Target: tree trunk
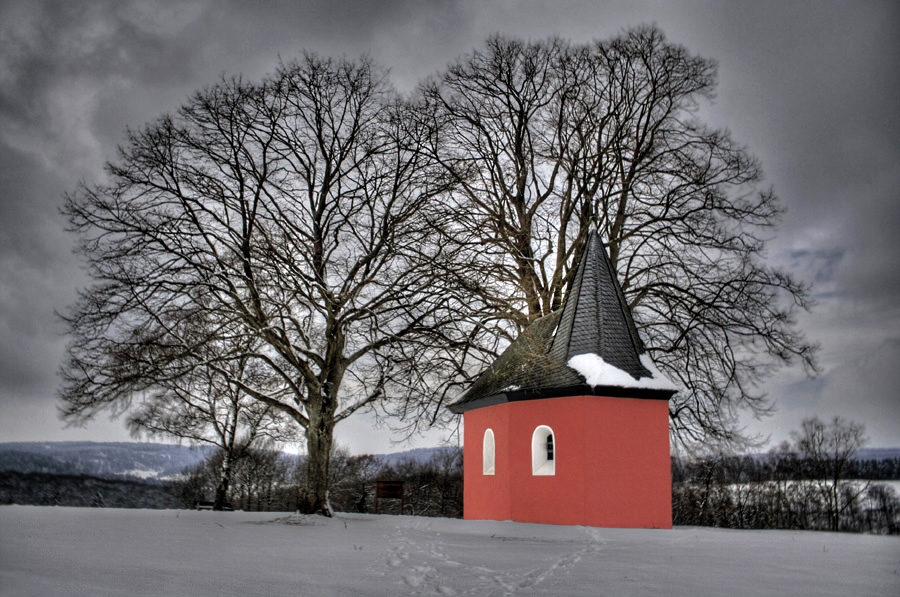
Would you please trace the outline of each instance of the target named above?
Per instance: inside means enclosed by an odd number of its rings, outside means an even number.
[[[310,412],[309,426],[306,431],[307,441],[307,472],[306,485],[300,492],[298,506],[299,512],[307,514],[322,514],[326,516],[333,515],[327,499],[328,481],[328,471],[335,423],[333,412]]]
[[[213,510],[218,511],[224,510],[225,505],[227,501],[227,495],[230,488],[230,484],[232,472],[232,459],[230,454],[226,451],[223,457],[218,485],[216,489],[214,501]]]

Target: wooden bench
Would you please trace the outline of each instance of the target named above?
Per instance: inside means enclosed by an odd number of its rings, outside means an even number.
[[[211,501],[196,501],[194,508],[197,510],[213,510],[215,502]],[[226,502],[223,507],[223,511],[233,511],[233,507],[231,504]]]

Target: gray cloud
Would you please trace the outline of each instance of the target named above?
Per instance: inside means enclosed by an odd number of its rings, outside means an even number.
[[[772,392],[778,399],[779,409],[774,416],[752,424],[750,428],[755,432],[772,436],[775,443],[789,438],[789,431],[798,429],[803,419],[814,416],[826,421],[835,416],[864,423],[873,447],[897,447],[897,431],[900,427],[900,413],[896,389],[900,383],[900,370],[896,367],[900,359],[900,338],[885,339],[873,350],[857,352],[851,348],[839,364],[829,367],[819,378],[780,383]]]
[[[57,434],[52,395],[62,343],[53,313],[74,301],[76,288],[84,283],[58,211],[63,192],[74,189],[80,179],[101,180],[103,161],[113,157],[126,127],[137,127],[177,107],[190,93],[226,74],[256,79],[305,49],[328,55],[369,55],[391,69],[395,84],[405,91],[497,32],[534,39],[556,34],[579,42],[607,38],[632,25],[654,21],[677,43],[720,62],[719,95],[700,115],[712,125],[726,127],[757,155],[788,212],[769,249],[772,261],[815,283],[816,310],[800,319],[804,329],[822,345],[823,377],[807,382],[799,371],[784,371],[766,386],[782,407],[777,420],[763,423],[763,429],[782,429],[789,422],[840,403],[839,395],[852,393],[878,442],[900,444],[894,388],[898,380],[889,360],[898,356],[895,341],[900,335],[900,236],[894,231],[900,218],[900,112],[896,108],[900,79],[895,57],[900,54],[900,8],[890,2],[642,3],[579,0],[563,3],[509,0],[487,3],[475,0],[358,2],[349,0],[262,2],[203,0],[164,2],[108,0],[88,3],[0,0],[0,346],[0,420],[9,415],[30,423],[0,429],[22,440]]]
[[[35,156],[0,144],[0,161],[3,165],[0,183],[3,199],[0,203],[0,344],[0,398],[19,399],[25,394],[38,389],[45,395],[52,395],[55,384],[55,373],[62,347],[61,329],[53,313],[71,300],[71,291],[80,275],[77,262],[71,254],[71,240],[63,234],[63,221],[57,210],[57,200],[63,189],[62,181]]]

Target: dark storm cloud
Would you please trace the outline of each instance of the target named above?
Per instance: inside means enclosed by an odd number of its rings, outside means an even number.
[[[847,298],[879,300],[886,296],[900,298],[900,269],[893,265],[900,254],[900,236],[894,231],[900,218],[900,142],[900,111],[895,106],[900,87],[900,69],[896,69],[896,56],[900,55],[900,11],[895,3],[882,2],[838,3],[793,3],[737,3],[727,11],[709,11],[710,38],[730,39],[718,56],[723,90],[716,107],[726,125],[761,158],[764,167],[788,211],[781,232],[772,245],[774,257],[780,248],[805,278],[834,284],[831,290]],[[821,280],[820,257],[824,252],[843,256],[827,273],[829,280]],[[806,251],[812,261],[806,264],[795,262],[799,251]]]
[[[736,4],[727,11],[707,12],[709,34],[702,37],[720,49],[713,55],[720,62],[720,93],[713,113],[756,153],[788,212],[770,247],[769,257],[812,285],[813,311],[800,317],[801,328],[821,346],[819,378],[807,381],[799,371],[784,371],[764,386],[780,407],[775,416],[751,428],[782,440],[806,418],[815,414],[826,420],[837,414],[866,424],[875,445],[896,445],[900,436],[900,403],[897,399],[897,336],[900,332],[900,236],[896,233],[900,214],[900,112],[895,105],[900,89],[900,69],[896,69],[896,56],[900,55],[900,11],[895,3],[862,2],[853,4],[825,3]]]
[[[76,178],[97,169],[104,157],[112,153],[125,125],[135,118],[144,118],[140,111],[142,105],[159,100],[156,89],[167,89],[180,77],[187,77],[190,53],[171,36],[165,37],[143,30],[125,18],[125,3],[17,3],[7,7],[3,32],[4,48],[11,47],[13,51],[4,54],[2,71],[4,82],[0,96],[3,119],[3,142],[39,156],[44,162],[44,168]],[[140,94],[130,92],[139,84],[144,88]]]
[[[76,143],[93,144],[90,150],[102,158],[111,157],[111,150],[121,138],[124,126],[139,126],[150,118],[175,109],[190,92],[214,82],[221,75],[243,75],[255,80],[276,67],[279,56],[287,60],[306,50],[323,54],[356,56],[367,53],[397,69],[410,88],[420,76],[438,67],[436,46],[451,44],[454,32],[465,26],[467,11],[452,1],[424,5],[416,1],[366,2],[319,0],[308,2],[224,2],[216,1],[160,2],[111,0],[104,2],[8,2],[3,5],[2,58],[0,104],[5,134],[38,151],[49,151],[40,144],[52,141],[60,152],[77,150]],[[21,139],[40,133],[31,143]]]
[[[176,108],[191,93],[223,76],[240,75],[256,80],[276,67],[280,57],[288,59],[307,49],[324,54],[357,56],[368,52],[384,62],[395,54],[422,57],[426,40],[439,41],[441,33],[461,25],[453,3],[435,4],[434,19],[419,19],[411,47],[387,43],[379,56],[379,36],[388,28],[400,27],[398,15],[422,13],[421,2],[364,3],[323,1],[299,3],[194,1],[190,2],[26,2],[0,2],[0,248],[0,408],[17,414],[0,431],[0,437],[13,433],[42,433],[40,429],[57,427],[53,412],[57,370],[65,342],[56,312],[64,312],[75,299],[75,289],[88,284],[71,252],[75,240],[64,232],[65,223],[59,212],[64,193],[75,189],[80,180],[102,181],[102,164],[113,157],[127,127],[136,128]],[[24,407],[41,404],[42,419]],[[407,77],[410,88],[419,73]]]
[[[0,340],[0,396],[5,399],[18,399],[38,391],[51,396],[56,382],[52,372],[58,362],[62,343],[54,311],[71,298],[69,293],[77,272],[77,262],[71,257],[68,240],[61,233],[62,222],[56,210],[55,200],[60,192],[60,181],[34,157],[0,144],[0,161],[3,165],[0,180],[3,199],[0,203]]]
[[[900,383],[900,369],[896,366],[900,359],[900,338],[892,337],[880,342],[874,350],[857,351],[850,346],[838,364],[815,379],[785,383],[778,389],[779,409],[773,418],[751,425],[754,432],[782,439],[788,438],[790,431],[798,429],[805,418],[816,416],[825,421],[837,416],[865,424],[871,447],[894,447],[898,445],[897,432],[900,427],[900,411],[898,407],[896,389]]]
[[[71,253],[72,239],[63,232],[65,222],[58,212],[64,191],[73,189],[80,178],[97,179],[104,157],[113,152],[129,114],[114,108],[135,81],[162,77],[163,67],[153,57],[173,51],[160,39],[133,26],[110,5],[66,3],[28,3],[4,3],[0,28],[0,163],[0,320],[0,397],[4,401],[51,401],[56,383],[55,372],[62,353],[61,325],[54,315],[74,300],[74,287],[83,283],[77,261]],[[178,62],[166,56],[174,66],[165,70],[168,76],[178,71]]]
[[[3,199],[0,203],[0,220],[4,232],[0,238],[0,259],[15,255],[41,269],[51,269],[59,260],[61,247],[66,245],[60,234],[61,220],[55,208],[61,181],[34,156],[5,145],[0,145],[0,161],[3,165],[0,175],[0,187]]]
[[[578,42],[609,38],[629,26],[656,22],[672,41],[719,62],[720,82],[716,101],[699,114],[712,125],[727,128],[756,155],[789,213],[770,245],[769,258],[815,285],[816,310],[800,319],[809,336],[822,343],[823,376],[810,383],[797,371],[783,372],[766,387],[782,406],[783,416],[763,424],[786,433],[787,424],[819,408],[824,419],[852,384],[867,416],[896,423],[896,338],[900,336],[900,236],[895,229],[900,217],[900,112],[897,108],[900,80],[895,58],[900,54],[900,8],[892,2],[682,2],[513,1],[317,0],[274,2],[237,0],[48,2],[0,1],[0,342],[0,421],[7,411],[39,422],[37,411],[25,411],[24,400],[40,403],[50,418],[42,425],[54,428],[52,392],[63,343],[53,310],[62,311],[75,300],[75,288],[85,284],[58,211],[64,192],[73,190],[80,180],[102,181],[102,164],[113,157],[127,127],[136,128],[178,107],[188,95],[226,74],[256,80],[304,50],[352,58],[366,53],[391,70],[393,83],[404,92],[496,33],[537,40],[554,34]],[[35,421],[19,439],[40,439],[41,423]],[[900,442],[900,432],[881,424],[877,432]],[[0,436],[20,430],[0,425]],[[14,400],[19,410],[4,410]]]

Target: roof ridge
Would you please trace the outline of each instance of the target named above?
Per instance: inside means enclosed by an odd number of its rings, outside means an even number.
[[[614,268],[597,230],[591,230],[588,235],[573,278],[561,308],[532,321],[451,407],[454,412],[515,400],[571,395],[593,394],[668,399],[676,390],[663,383],[652,364],[641,358],[644,348]]]
[[[629,306],[615,268],[612,263],[611,259],[605,249],[605,244],[599,238],[599,233],[595,232],[601,245],[601,256],[605,261],[608,268],[619,303],[620,308],[629,332],[634,348],[638,355],[645,353],[645,347],[640,337]]]
[[[589,248],[590,234],[589,234],[580,257],[577,270],[563,302],[560,308],[560,320],[556,331],[554,334],[548,353],[557,354],[560,352],[557,348],[557,343],[561,340],[564,345],[564,352],[561,356],[564,360],[568,360],[571,340],[571,322],[563,331],[564,317],[570,300],[575,296],[575,303],[571,317],[573,323],[578,311],[578,304],[577,296],[579,296],[586,268],[582,266]],[[560,332],[564,332],[565,338],[563,341]]]
[[[636,379],[652,375],[640,362],[640,356],[644,350],[617,275],[598,231],[592,230],[588,235],[575,277],[564,302],[559,331],[553,339],[552,354],[567,361],[576,355],[592,353],[628,372]]]

